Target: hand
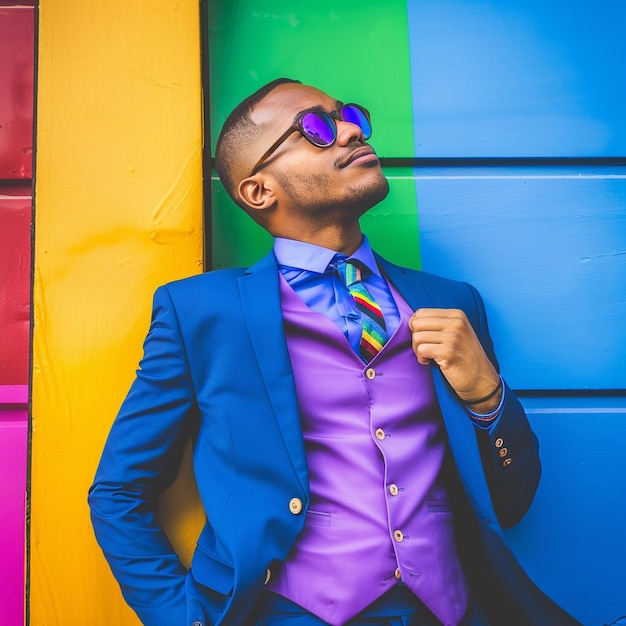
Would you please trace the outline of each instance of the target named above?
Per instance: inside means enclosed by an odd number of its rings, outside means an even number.
[[[436,363],[447,380],[462,401],[471,402],[484,397],[491,393],[499,383],[499,376],[495,368],[487,356],[464,312],[457,309],[422,308],[416,311],[409,320],[409,326],[412,333],[412,346],[418,360],[422,364]],[[471,408],[478,413],[488,413],[496,409],[501,399],[501,391],[486,402],[479,404],[472,404]]]

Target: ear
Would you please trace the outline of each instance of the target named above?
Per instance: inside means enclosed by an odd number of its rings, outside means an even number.
[[[253,210],[264,210],[273,207],[276,201],[276,197],[273,188],[262,174],[255,174],[254,176],[247,178],[240,182],[238,189],[239,196],[244,203]]]

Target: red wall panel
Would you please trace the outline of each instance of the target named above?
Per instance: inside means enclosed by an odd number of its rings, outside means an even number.
[[[33,113],[34,37],[34,8],[26,6],[4,6],[0,6],[0,180],[30,179],[32,175]]]
[[[30,299],[30,271],[31,203],[30,188],[18,189],[0,188],[0,385],[28,385]]]

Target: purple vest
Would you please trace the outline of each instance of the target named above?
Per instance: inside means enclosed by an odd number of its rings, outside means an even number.
[[[325,315],[311,311],[281,277],[281,298],[289,353],[295,377],[309,471],[311,497],[305,527],[281,569],[272,578],[267,588],[298,604],[332,625],[344,624],[401,579],[446,626],[459,624],[468,604],[468,587],[456,553],[449,502],[439,477],[445,450],[443,426],[428,367],[420,366],[411,348],[408,320],[412,312],[400,294],[391,287],[401,315],[401,325],[370,365],[365,367],[337,326]]]

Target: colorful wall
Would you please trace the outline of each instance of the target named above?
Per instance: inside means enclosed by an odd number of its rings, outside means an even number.
[[[208,167],[203,175],[203,120],[209,151],[226,114],[241,98],[272,78],[287,75],[318,86],[339,98],[363,103],[372,113],[375,145],[391,183],[391,195],[363,219],[363,226],[378,250],[393,261],[473,282],[483,293],[505,376],[521,394],[541,443],[545,475],[529,516],[508,534],[515,551],[537,582],[588,626],[600,626],[626,613],[621,566],[625,559],[622,443],[626,436],[626,157],[625,87],[626,42],[622,35],[626,6],[617,0],[573,6],[563,0],[550,3],[476,0],[362,0],[358,3],[296,3],[277,0],[228,0],[88,3],[70,0],[38,6],[32,300],[29,524],[27,619],[31,625],[138,624],[124,603],[93,538],[85,498],[107,431],[132,379],[148,324],[152,291],[160,283],[209,268],[252,262],[269,247],[269,239],[232,204]],[[164,521],[186,561],[202,518],[187,460],[173,489],[164,496]],[[0,410],[0,445],[17,451],[7,432],[26,438],[25,405],[29,360],[26,353],[20,375],[0,384],[19,388],[18,395],[0,397],[18,416]],[[11,595],[18,625],[23,575],[19,494],[27,463],[23,450],[15,457],[14,479],[1,483],[19,499],[10,516],[16,535],[7,543],[18,582]],[[0,217],[21,193],[21,221],[29,224],[30,173],[16,180],[0,171]],[[31,242],[3,238],[10,260],[26,256]],[[209,59],[202,87],[201,56]],[[27,315],[13,326],[28,327]]]

